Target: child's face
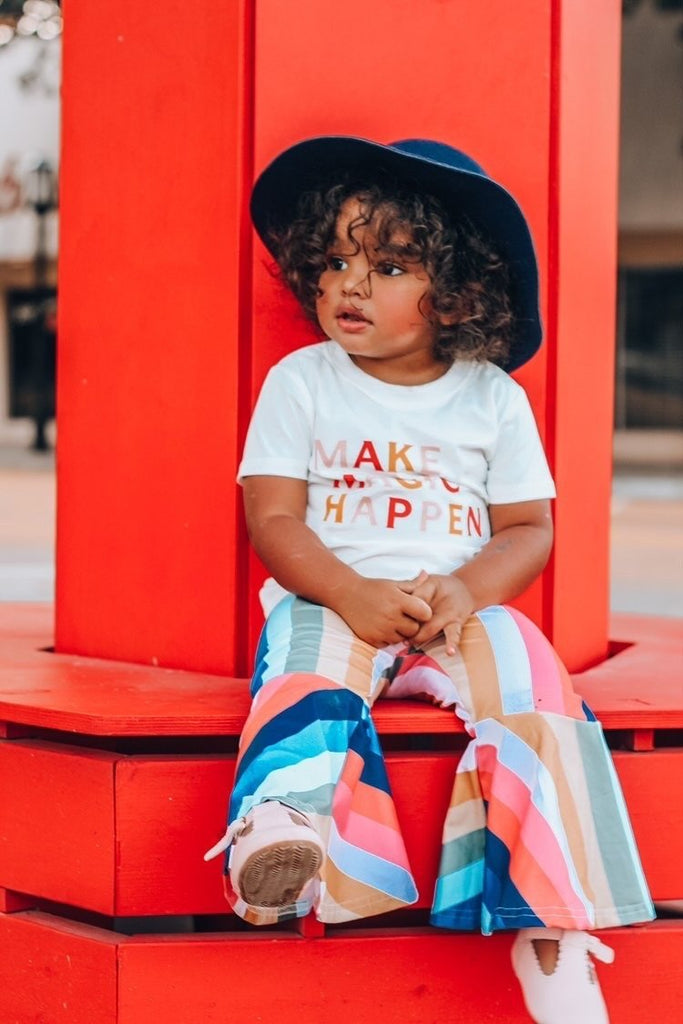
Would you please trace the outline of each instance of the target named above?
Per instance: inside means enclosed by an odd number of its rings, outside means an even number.
[[[346,351],[360,368],[369,374],[389,383],[414,385],[436,379],[446,371],[447,366],[434,358],[435,327],[424,316],[422,310],[428,311],[427,294],[430,282],[423,265],[406,259],[405,248],[410,239],[402,233],[392,236],[390,248],[381,249],[371,223],[354,226],[349,239],[349,226],[363,216],[359,199],[348,199],[342,208],[336,223],[336,237],[327,255],[327,268],[320,277],[316,311],[321,328]]]

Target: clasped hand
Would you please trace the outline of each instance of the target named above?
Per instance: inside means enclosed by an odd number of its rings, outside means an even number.
[[[422,646],[443,631],[445,638],[447,654],[452,655],[456,653],[464,624],[475,610],[475,602],[466,584],[455,575],[428,574],[423,571],[412,583],[411,596],[428,604],[432,613],[430,618],[419,625],[418,629],[410,639],[415,646]]]
[[[474,610],[474,602],[466,585],[455,576],[420,573],[414,580],[398,581],[358,577],[355,585],[346,591],[342,604],[336,609],[359,638],[375,646],[381,646],[407,640],[418,646],[429,641],[441,632],[445,635],[447,653],[454,654],[459,641],[463,624]]]

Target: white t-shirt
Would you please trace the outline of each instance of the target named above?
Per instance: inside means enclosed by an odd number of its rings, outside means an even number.
[[[391,385],[362,372],[336,342],[326,341],[292,352],[268,372],[252,418],[237,478],[256,475],[283,476],[308,481],[306,522],[335,555],[367,578],[411,579],[420,572],[449,573],[470,559],[490,538],[488,506],[554,497],[555,490],[525,391],[506,373],[489,362],[458,361],[436,381],[415,386]],[[267,613],[285,592],[270,580],[261,595]]]

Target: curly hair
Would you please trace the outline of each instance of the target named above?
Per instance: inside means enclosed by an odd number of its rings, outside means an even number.
[[[409,243],[401,246],[405,260],[422,264],[431,282],[424,300],[423,316],[435,327],[434,358],[448,364],[461,358],[505,364],[509,350],[514,320],[509,295],[509,277],[506,262],[464,213],[452,217],[436,197],[425,195],[389,177],[376,173],[326,185],[301,194],[295,218],[280,230],[272,230],[268,239],[284,284],[294,293],[308,318],[317,324],[316,301],[320,293],[318,284],[335,237],[337,219],[344,203],[351,198],[359,199],[362,215],[348,226],[349,242],[360,249],[352,231],[369,223],[381,248],[390,248],[398,233]]]

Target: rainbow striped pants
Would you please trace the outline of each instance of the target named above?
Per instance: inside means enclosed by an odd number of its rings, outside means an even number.
[[[334,612],[292,596],[281,601],[269,616],[260,641],[252,687],[253,704],[241,738],[235,784],[230,803],[230,823],[264,800],[277,799],[306,813],[325,840],[327,855],[322,873],[293,906],[272,910],[248,906],[231,887],[226,863],[226,895],[235,912],[254,924],[268,924],[314,911],[321,921],[333,923],[379,914],[411,904],[418,899],[391,795],[381,747],[372,719],[372,706],[379,697],[419,697],[433,701],[461,718],[471,739],[459,762],[444,827],[440,868],[433,899],[432,924],[449,928],[491,931],[535,926],[592,929],[650,920],[654,914],[620,788],[599,724],[571,687],[570,677],[547,640],[530,621],[512,608],[496,606],[479,611],[466,622],[456,656],[447,656],[442,637],[418,651],[404,644],[378,649],[358,639]]]

